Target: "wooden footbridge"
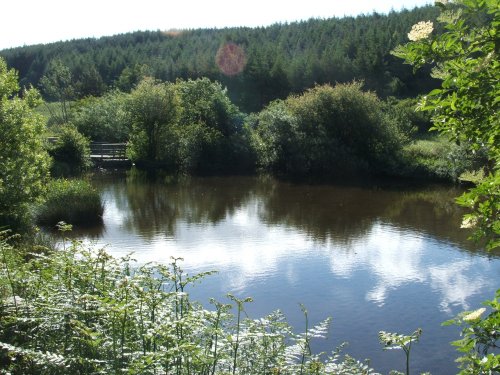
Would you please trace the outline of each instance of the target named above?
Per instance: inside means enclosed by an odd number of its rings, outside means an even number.
[[[126,144],[124,143],[93,142],[90,145],[91,155],[91,159],[95,166],[100,167],[128,167],[132,165],[131,161],[127,158],[125,150],[126,150]]]

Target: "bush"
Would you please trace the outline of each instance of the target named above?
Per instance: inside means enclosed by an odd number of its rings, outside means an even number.
[[[52,156],[55,162],[52,169],[52,174],[56,176],[65,176],[77,174],[86,170],[91,167],[89,140],[81,134],[78,131],[73,125],[67,124],[61,128],[61,129],[56,142],[49,150],[50,155]]]
[[[213,82],[206,78],[202,78],[197,80],[177,81],[176,86],[180,96],[182,108],[178,137],[182,141],[181,154],[182,171],[203,174],[219,173],[228,171],[237,172],[234,167],[240,164],[237,160],[245,157],[233,153],[235,145],[242,140],[241,134],[242,117],[238,109],[230,100],[225,89],[217,82]],[[191,163],[185,163],[187,159]]]
[[[500,130],[498,113],[500,108],[500,87],[498,78],[500,74],[498,29],[500,22],[500,8],[497,0],[456,0],[435,2],[443,11],[438,19],[445,31],[434,33],[434,26],[432,22],[420,22],[414,26],[408,35],[411,42],[397,47],[392,53],[396,56],[402,58],[416,70],[426,65],[434,67],[432,72],[434,77],[442,81],[440,88],[433,90],[423,97],[419,104],[419,109],[430,112],[432,116],[433,128],[473,152],[484,151],[488,162],[484,166],[484,179],[462,196],[457,202],[472,211],[463,218],[470,226],[475,228],[473,239],[487,238],[487,249],[492,249],[500,246]]]
[[[79,103],[79,107],[74,116],[73,122],[77,128],[79,132],[94,141],[117,142],[126,142],[129,136],[131,124],[130,114],[126,109],[126,94],[118,92],[111,92],[102,97],[84,99]]]
[[[128,156],[140,166],[160,167],[173,172],[207,174],[232,172],[237,173],[252,166],[252,157],[248,141],[248,135],[242,127],[243,116],[231,102],[226,91],[219,83],[204,78],[199,80],[178,81],[174,84],[158,82],[151,79],[144,79],[130,94],[128,106],[133,122],[130,140],[127,150]]]
[[[38,92],[34,90],[27,90],[21,98],[17,94],[19,89],[17,73],[13,70],[8,69],[4,60],[0,57],[0,227],[6,225],[12,228],[19,228],[25,226],[29,221],[29,206],[37,202],[44,193],[49,175],[50,159],[44,147],[42,136],[46,130],[41,117],[35,113],[34,109],[41,101]]]
[[[136,161],[145,161],[162,165],[170,165],[174,164],[173,157],[170,150],[172,141],[172,128],[178,123],[181,110],[179,97],[175,89],[173,84],[159,82],[149,78],[140,82],[130,95],[127,102],[127,108],[132,119],[132,129],[130,135],[130,140],[127,149],[127,153],[131,160]]]
[[[461,355],[457,360],[461,369],[459,375],[492,374],[496,374],[500,373],[500,354],[498,350],[500,342],[500,289],[498,289],[494,298],[483,303],[487,308],[483,307],[473,311],[467,311],[460,314],[454,318],[442,324],[445,325],[456,325],[462,328],[461,336],[462,338],[451,343]],[[483,317],[484,312],[488,314]]]
[[[48,226],[53,226],[62,221],[73,224],[89,225],[102,222],[102,216],[104,208],[100,195],[87,181],[81,180],[76,180],[58,179],[50,182],[45,202],[37,209],[36,216],[36,220],[38,224]]]
[[[407,140],[406,134],[396,121],[384,113],[385,106],[373,93],[361,91],[362,84],[356,82],[347,84],[317,86],[300,96],[289,97],[284,101],[274,102],[259,114],[255,128],[253,142],[257,152],[260,166],[268,170],[289,175],[336,177],[367,172],[386,172],[395,168],[399,150]]]
[[[408,130],[417,132],[420,134],[426,134],[432,127],[431,117],[428,113],[417,110],[418,103],[418,99],[404,99],[398,100],[393,97],[387,98],[388,109],[391,113],[391,116],[395,116],[408,123],[409,127]]]

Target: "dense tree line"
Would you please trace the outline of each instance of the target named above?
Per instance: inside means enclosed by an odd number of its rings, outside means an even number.
[[[436,83],[425,70],[415,76],[408,66],[403,65],[402,61],[390,55],[390,51],[398,45],[407,42],[407,33],[413,24],[422,20],[435,20],[438,10],[430,6],[412,10],[341,18],[319,19],[254,28],[203,29],[179,31],[145,31],[95,39],[90,38],[42,45],[27,46],[0,51],[0,56],[4,57],[8,65],[19,72],[21,86],[31,85],[44,89],[42,77],[51,77],[51,73],[61,63],[69,68],[76,97],[99,96],[114,88],[129,92],[145,76],[151,76],[160,80],[174,82],[177,78],[192,79],[204,77],[221,82],[228,90],[231,100],[246,112],[257,111],[274,99],[287,97],[290,93],[299,93],[318,84],[364,80],[366,89],[375,90],[379,96],[411,96],[426,91]],[[236,74],[225,74],[220,66],[220,49],[229,43],[242,50],[242,65]],[[57,94],[48,90],[41,90],[47,99],[57,100]]]

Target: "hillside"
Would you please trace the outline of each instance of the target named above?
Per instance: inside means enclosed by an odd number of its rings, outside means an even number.
[[[438,12],[433,6],[382,15],[377,13],[355,17],[324,19],[316,19],[288,24],[276,24],[268,27],[254,28],[203,29],[180,31],[145,31],[93,39],[85,39],[16,48],[0,51],[0,56],[5,58],[9,66],[19,71],[21,85],[39,87],[41,77],[51,68],[51,61],[58,59],[70,68],[78,96],[99,95],[114,87],[128,92],[143,75],[150,75],[166,81],[174,81],[178,78],[195,78],[203,76],[220,81],[226,86],[233,101],[247,112],[259,110],[271,100],[285,97],[292,92],[301,92],[317,83],[345,82],[362,79],[366,88],[374,90],[381,96],[413,96],[435,85],[425,71],[415,77],[409,67],[389,54],[396,45],[407,42],[407,33],[413,24],[421,20],[434,20]],[[216,62],[224,63],[224,57],[219,50],[228,45],[225,52],[231,56],[240,53],[239,60],[241,64],[236,70],[223,72]]]

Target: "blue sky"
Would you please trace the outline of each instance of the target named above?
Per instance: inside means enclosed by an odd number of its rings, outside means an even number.
[[[26,45],[89,37],[97,37],[140,30],[190,29],[204,27],[263,26],[279,22],[289,22],[312,18],[320,18],[341,17],[345,15],[369,14],[373,11],[385,13],[391,10],[409,9],[431,3],[432,0],[303,0],[250,0],[246,1],[232,0],[183,0],[179,1],[167,0],[88,0],[84,1],[64,0],[5,0],[0,6],[1,17],[0,28],[0,49]]]

